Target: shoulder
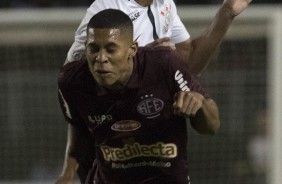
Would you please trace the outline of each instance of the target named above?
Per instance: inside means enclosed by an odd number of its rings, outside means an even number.
[[[174,68],[186,68],[185,63],[181,58],[177,52],[168,47],[158,47],[152,48],[142,47],[138,49],[137,56],[137,60],[139,71],[142,69],[148,71],[149,71],[155,75],[167,74],[171,72],[173,67]]]
[[[156,57],[156,56],[161,59],[161,58],[170,57],[168,56],[173,55],[174,50],[173,50],[169,47],[165,47],[162,46],[158,47],[152,47],[154,48],[146,47],[139,47],[138,50],[137,54],[147,56],[151,56]]]
[[[70,62],[61,67],[61,68],[58,75],[58,83],[60,88],[64,88],[71,85],[77,81],[87,78],[89,73],[88,66],[86,60],[79,60],[71,62]]]
[[[164,63],[172,61],[179,62],[183,62],[181,59],[181,58],[177,52],[178,51],[173,50],[169,47],[155,47],[151,48],[145,47],[140,47],[138,50],[137,54],[139,58],[142,58],[147,61],[144,62],[151,62],[163,65]]]

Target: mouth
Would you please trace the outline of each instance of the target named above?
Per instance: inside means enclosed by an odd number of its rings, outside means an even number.
[[[108,75],[112,72],[105,70],[99,70],[101,69],[95,71],[96,74],[104,76],[104,75]]]

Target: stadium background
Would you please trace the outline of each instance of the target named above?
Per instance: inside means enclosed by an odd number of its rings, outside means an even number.
[[[75,30],[83,16],[86,8],[92,1],[71,1],[55,5],[45,0],[45,5],[39,4],[35,1],[1,1],[0,20],[0,112],[0,183],[45,183],[52,183],[61,170],[66,140],[66,124],[60,111],[57,99],[57,84],[56,79],[59,68],[63,64]],[[216,136],[199,135],[189,127],[189,144],[188,148],[191,177],[194,184],[266,184],[265,170],[257,172],[253,169],[249,149],[250,142],[257,133],[258,127],[256,114],[267,109],[267,84],[269,68],[269,41],[267,25],[269,20],[267,14],[272,10],[281,10],[281,2],[273,2],[265,7],[266,2],[258,1],[241,16],[235,20],[221,46],[201,79],[208,88],[218,103],[221,113],[222,127]],[[179,13],[192,37],[199,35],[208,26],[218,7],[217,1],[199,1],[206,6],[185,5],[181,0],[178,0]],[[74,6],[82,6],[75,9]],[[69,8],[61,8],[65,6]]]

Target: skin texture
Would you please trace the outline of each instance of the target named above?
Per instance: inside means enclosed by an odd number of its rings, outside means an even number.
[[[115,91],[123,89],[123,88],[128,81],[132,72],[133,66],[133,56],[137,49],[137,43],[135,42],[131,43],[129,39],[119,33],[122,30],[116,29],[94,29],[90,28],[88,32],[88,36],[89,38],[86,44],[86,57],[88,61],[88,65],[91,72],[94,78],[98,84],[106,89]],[[126,33],[123,34],[127,35]]]

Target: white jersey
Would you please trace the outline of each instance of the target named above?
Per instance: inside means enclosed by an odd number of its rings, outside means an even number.
[[[157,38],[170,37],[171,41],[176,44],[185,41],[190,38],[190,36],[185,27],[181,21],[177,13],[176,6],[173,0],[153,0],[153,2],[150,6],[150,9],[153,16],[150,18],[148,11],[149,7],[144,7],[140,5],[134,0],[95,0],[87,10],[86,14],[75,34],[75,41],[70,49],[68,53],[68,61],[72,61],[80,59],[84,55],[86,36],[86,31],[87,25],[92,16],[105,9],[118,9],[126,13],[131,19],[133,23],[134,29],[134,38],[138,43],[139,46],[144,46],[149,43],[153,42]]]

